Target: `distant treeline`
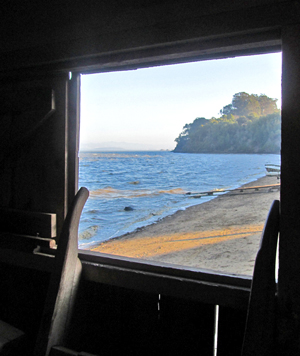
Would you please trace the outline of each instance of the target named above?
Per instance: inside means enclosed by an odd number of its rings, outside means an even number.
[[[220,113],[220,117],[216,118],[206,119],[202,117],[195,119],[193,123],[185,125],[181,134],[175,140],[177,144],[173,152],[192,153],[280,153],[281,139],[281,115],[280,111],[277,107],[277,99],[270,98],[265,95],[248,94],[243,91],[234,95],[231,104],[224,106]]]

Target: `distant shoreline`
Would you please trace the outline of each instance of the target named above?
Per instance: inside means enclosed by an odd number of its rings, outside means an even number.
[[[272,152],[270,153],[262,152],[264,153],[252,152],[201,152],[185,152],[175,151],[175,149],[159,149],[153,150],[155,149],[145,150],[139,149],[135,150],[123,149],[115,149],[117,150],[111,149],[105,149],[99,150],[101,149],[97,150],[81,150],[80,149],[79,154],[84,153],[82,154],[89,153],[116,153],[137,152],[167,152],[174,153],[195,154],[243,154],[250,155],[254,154],[257,155],[268,154],[268,155],[272,154],[276,155],[280,155],[280,152],[276,153]]]
[[[176,151],[175,149],[169,152],[177,153],[192,154],[247,154],[256,155],[268,154],[268,155],[272,154],[276,155],[280,155],[280,150],[278,153],[274,152],[221,152],[223,151],[217,152],[219,151],[211,152],[190,152]]]

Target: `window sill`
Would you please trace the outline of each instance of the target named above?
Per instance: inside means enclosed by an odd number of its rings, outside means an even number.
[[[152,293],[162,294],[171,296],[200,301],[200,302],[224,306],[232,307],[236,309],[246,309],[248,304],[252,278],[250,276],[236,275],[229,275],[207,270],[193,269],[181,266],[153,262],[135,259],[80,250],[79,257],[83,266],[83,278],[89,281],[106,284]]]

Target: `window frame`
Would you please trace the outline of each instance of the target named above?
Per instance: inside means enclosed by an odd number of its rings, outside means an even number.
[[[220,272],[174,265],[157,262],[104,254],[97,252],[79,250],[79,257],[83,266],[83,275],[86,280],[98,283],[102,283],[154,293],[161,293],[177,297],[185,297],[202,302],[242,309],[247,308],[251,286],[252,276],[232,275]],[[151,67],[155,66],[225,58],[240,56],[274,53],[281,51],[281,31],[276,29],[253,32],[231,36],[221,36],[215,38],[186,41],[182,43],[174,43],[161,46],[131,50],[97,56],[87,61],[79,62],[73,70],[77,78],[82,74],[91,74]],[[76,148],[73,152],[77,153],[76,160],[77,168],[72,170],[78,173],[79,117],[80,109],[79,105],[80,97],[77,92],[76,104],[73,97],[72,106],[77,108]],[[77,178],[72,181],[77,183]]]

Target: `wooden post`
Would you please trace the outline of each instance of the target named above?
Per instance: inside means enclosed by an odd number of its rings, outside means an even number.
[[[67,165],[67,173],[66,175],[67,179],[66,184],[67,190],[67,207],[71,204],[78,190],[78,176],[79,172],[78,170],[79,160],[78,156],[79,148],[79,133],[80,99],[80,73],[70,73],[68,84],[68,93],[67,116],[67,145],[66,147],[68,160]]]
[[[292,355],[299,354],[300,350],[300,184],[300,75],[300,25],[293,25],[282,28],[282,102],[282,152],[281,185],[281,207],[279,263],[278,306],[278,349],[280,355]]]

